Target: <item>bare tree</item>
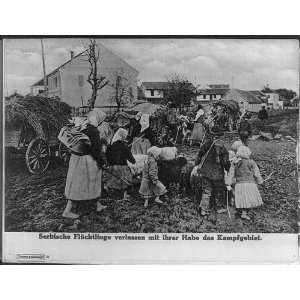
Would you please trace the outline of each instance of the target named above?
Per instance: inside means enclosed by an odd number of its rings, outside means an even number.
[[[166,92],[166,97],[167,101],[171,103],[176,107],[180,108],[181,110],[184,105],[189,105],[194,98],[195,100],[197,89],[188,79],[181,75],[177,74],[173,74],[167,77],[168,83],[168,88]]]
[[[127,103],[132,101],[133,97],[132,89],[129,82],[126,77],[121,73],[123,72],[116,72],[115,77],[114,83],[111,85],[114,89],[114,93],[112,97],[112,101],[116,102],[117,107],[117,111],[120,111],[121,106]]]
[[[94,108],[96,100],[98,93],[98,91],[105,87],[109,82],[106,78],[106,77],[99,74],[99,70],[98,69],[99,67],[98,62],[100,58],[100,50],[97,45],[95,39],[90,39],[90,43],[86,52],[88,59],[90,71],[87,81],[91,86],[92,90],[92,94],[90,99],[88,100],[88,104],[92,110],[92,108]]]

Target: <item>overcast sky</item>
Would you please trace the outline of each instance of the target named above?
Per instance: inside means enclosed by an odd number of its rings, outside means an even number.
[[[139,71],[139,78],[143,81],[164,81],[169,74],[176,73],[184,75],[195,84],[199,84],[203,87],[211,83],[227,83],[236,88],[249,90],[254,89],[262,89],[264,85],[269,84],[271,88],[285,88],[292,89],[298,92],[298,41],[294,40],[243,40],[159,39],[100,39],[99,41],[130,64]],[[41,43],[39,39],[21,39],[17,40],[5,40],[4,94],[10,94],[15,90],[23,94],[30,92],[30,85],[42,77]],[[83,50],[88,40],[80,39],[44,39],[46,62],[46,71],[49,72],[69,59],[71,49],[76,54]]]

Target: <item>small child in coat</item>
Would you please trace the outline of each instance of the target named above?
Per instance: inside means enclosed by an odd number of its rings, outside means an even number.
[[[238,214],[244,219],[249,220],[248,211],[250,208],[257,207],[263,205],[262,199],[256,184],[262,184],[263,180],[258,167],[254,160],[250,159],[251,152],[249,148],[245,146],[240,146],[236,154],[236,159],[230,168],[228,176],[224,179],[227,186],[231,186],[235,179],[234,195],[235,193],[235,203]]]
[[[139,192],[145,200],[144,207],[148,206],[149,199],[155,195],[155,202],[160,204],[164,203],[160,200],[160,196],[164,195],[167,191],[166,187],[158,180],[158,170],[157,161],[161,153],[161,149],[157,147],[153,146],[154,147],[149,148],[147,152],[148,156],[143,169],[141,186],[140,187]]]

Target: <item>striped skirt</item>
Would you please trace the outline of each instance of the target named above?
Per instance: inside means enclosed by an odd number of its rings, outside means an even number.
[[[235,202],[236,208],[250,208],[257,207],[263,205],[263,202],[260,194],[256,184],[254,182],[252,183],[236,183],[235,188]]]

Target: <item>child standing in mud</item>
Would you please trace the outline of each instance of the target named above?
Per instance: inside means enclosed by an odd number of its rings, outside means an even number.
[[[148,206],[149,199],[155,195],[155,202],[160,204],[164,203],[160,200],[160,196],[166,194],[167,190],[165,186],[158,180],[158,170],[157,161],[161,152],[160,148],[154,146],[149,148],[147,152],[148,156],[147,160],[145,163],[142,176],[142,180],[139,192],[145,200],[144,207]]]
[[[227,186],[231,186],[235,179],[235,185],[234,189],[235,193],[235,203],[238,215],[243,219],[250,220],[248,213],[249,209],[263,205],[262,199],[256,184],[262,184],[263,180],[258,167],[254,160],[250,159],[251,153],[250,149],[245,146],[240,146],[236,154],[236,159],[230,168],[228,176],[224,179]]]
[[[197,172],[201,175],[202,190],[202,194],[199,208],[201,216],[207,216],[210,212],[210,199],[214,198],[214,207],[218,213],[222,213],[226,211],[225,194],[224,171],[228,171],[230,166],[228,152],[223,142],[219,138],[223,135],[222,132],[217,131],[213,132],[207,133],[205,142],[200,148],[194,165],[197,166]]]

